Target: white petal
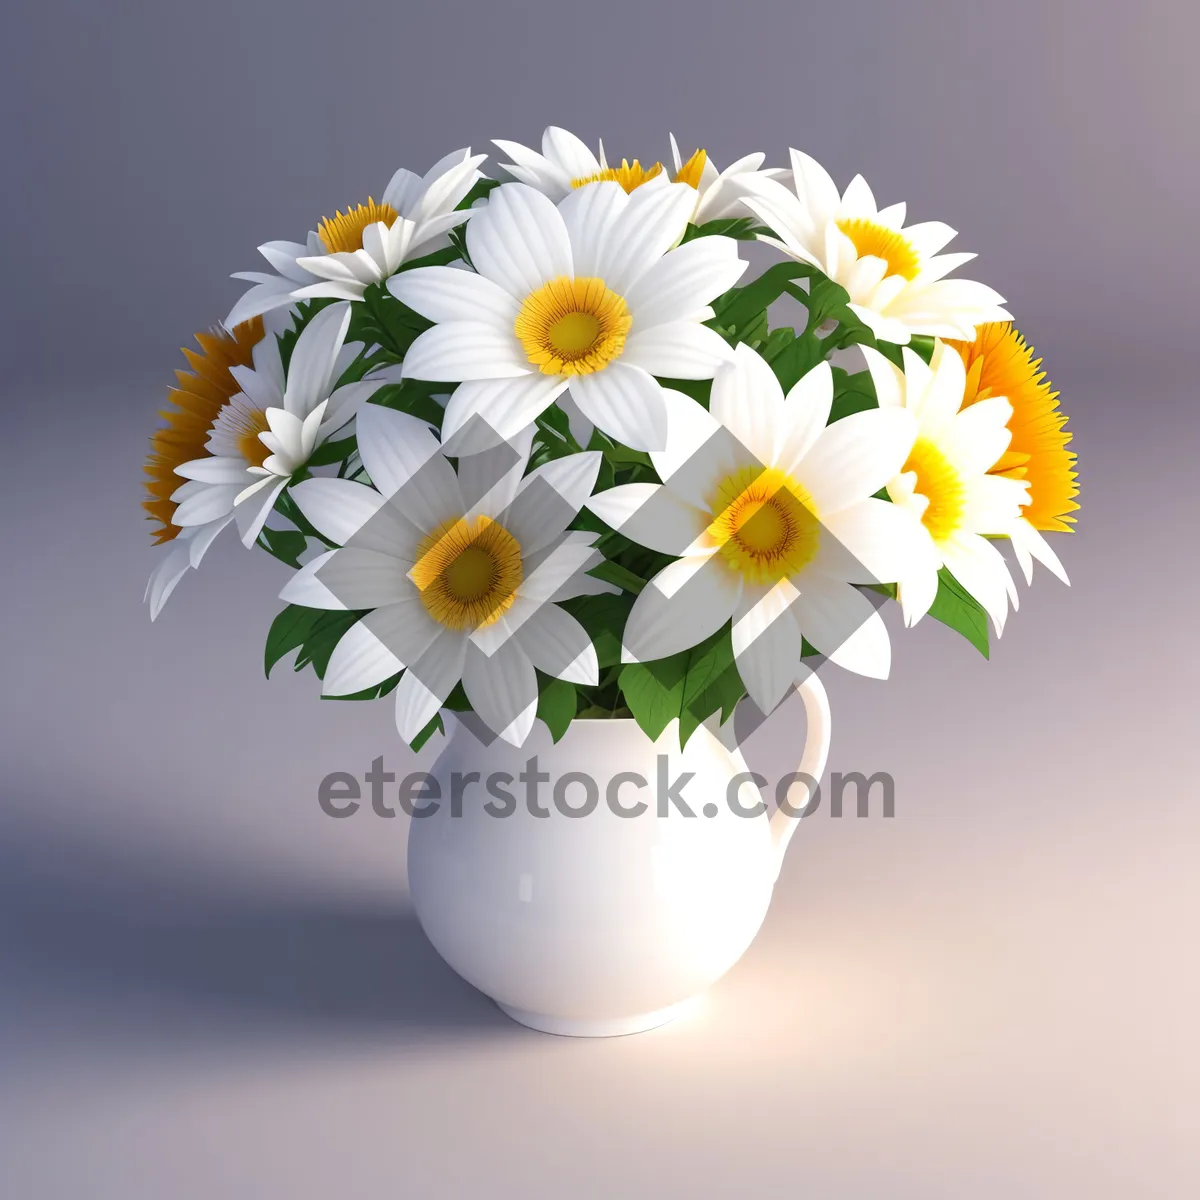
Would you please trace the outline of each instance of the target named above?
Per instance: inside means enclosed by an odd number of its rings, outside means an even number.
[[[566,611],[553,604],[542,606],[521,628],[518,639],[535,667],[549,675],[586,686],[595,686],[598,681],[598,666],[596,652],[584,626]]]
[[[175,468],[175,474],[185,479],[198,481],[209,484],[245,486],[247,481],[246,461],[242,459],[214,456],[189,461]]]
[[[699,323],[679,320],[635,331],[627,338],[621,362],[644,369],[652,375],[683,379],[710,379],[722,364],[731,360],[732,352],[727,342],[713,330]]]
[[[331,655],[323,679],[322,694],[330,696],[352,695],[375,686],[399,672],[403,667],[401,661],[385,647],[363,622],[359,621],[340,638]]]
[[[882,619],[869,600],[850,585],[826,578],[810,570],[798,580],[800,595],[792,607],[803,636],[818,650],[844,669],[874,678],[886,678],[890,670],[890,642]]]
[[[998,634],[1002,632],[1008,607],[1010,575],[1003,557],[995,545],[981,536],[960,531],[940,547],[946,567],[962,587],[978,601],[992,619]]]
[[[570,241],[563,220],[552,201],[528,185],[514,183],[501,185],[490,194],[487,205],[467,226],[467,244],[474,269],[520,300],[550,281],[559,277],[572,277],[574,273]]]
[[[596,157],[581,139],[564,128],[549,125],[542,135],[542,151],[544,156],[563,169],[571,179],[585,178],[600,171],[600,164]]]
[[[601,262],[597,263],[600,276],[612,290],[624,297],[633,287],[665,253],[679,242],[684,233],[695,202],[695,191],[685,184],[669,184],[661,187],[636,189],[616,223]]]
[[[575,275],[583,278],[598,277],[609,258],[612,239],[619,234],[619,219],[628,206],[629,198],[620,184],[614,181],[601,181],[572,190],[558,206],[570,238]]]
[[[532,726],[538,702],[538,689],[533,663],[516,640],[512,639],[502,646],[489,658],[475,645],[468,646],[462,677],[463,687],[474,711],[493,732],[503,739],[517,745],[523,744]]]
[[[288,411],[304,418],[329,395],[333,382],[333,370],[350,322],[351,311],[349,303],[339,302],[322,309],[308,324],[298,338],[289,362],[285,392],[285,406]]]
[[[782,580],[750,604],[744,596],[732,625],[732,644],[739,674],[751,699],[764,714],[769,714],[786,695],[795,679],[802,652],[802,639],[793,606],[798,594],[788,580]]]
[[[318,556],[298,570],[280,592],[279,598],[285,602],[311,608],[327,610],[344,610],[347,606],[339,600],[315,575],[328,563],[336,551],[332,550]]]
[[[374,489],[350,480],[325,477],[304,480],[292,488],[291,495],[303,514],[322,535],[338,545],[343,545],[368,521],[376,514],[384,502],[384,497]]]
[[[392,556],[372,550],[349,547],[335,552],[322,568],[319,579],[347,609],[369,609],[397,603],[409,596],[416,589],[407,575],[406,565]]]
[[[636,483],[617,486],[593,496],[587,503],[587,508],[626,537],[644,546],[663,553],[679,556],[705,535],[710,516],[682,500],[668,487],[650,483]]]
[[[512,503],[519,487],[531,453],[534,427],[529,424],[512,439],[476,453],[460,453],[457,462],[458,485],[467,513],[473,518],[481,514],[497,520]]]
[[[881,408],[903,407],[905,402],[905,373],[873,347],[862,346],[860,348],[866,362],[875,390],[878,403]]]
[[[911,413],[902,409],[876,409],[852,414],[830,425],[821,434],[799,467],[800,481],[813,497],[819,516],[825,519],[830,514],[873,495],[901,470],[915,441],[916,423]]]
[[[442,458],[440,442],[426,424],[414,416],[377,405],[369,405],[359,414],[356,424],[358,445],[363,464],[374,486],[387,498],[393,495],[428,464]]]
[[[842,581],[856,583],[891,583],[907,577],[915,571],[936,570],[938,565],[929,555],[929,540],[917,518],[907,509],[880,499],[869,498],[827,516],[822,523],[817,554],[812,565],[823,573]]]
[[[504,379],[533,374],[534,370],[511,329],[503,330],[481,322],[452,321],[437,325],[421,334],[414,340],[405,357],[403,371],[405,377],[437,381]]]
[[[202,491],[190,496],[179,504],[173,515],[172,520],[174,524],[181,527],[204,524],[227,516],[233,511],[235,498],[241,490],[241,485],[208,485]]]
[[[625,298],[638,330],[686,318],[735,285],[749,264],[739,258],[737,242],[727,237],[710,236],[695,239],[666,253],[629,290]]]
[[[396,722],[399,733],[406,742],[412,742],[437,714],[447,696],[461,677],[467,644],[466,636],[454,631],[444,630],[421,658],[408,669],[396,689]]]
[[[755,350],[743,343],[735,348],[733,360],[722,367],[714,377],[709,412],[723,425],[751,452],[763,467],[775,466],[776,457],[775,439],[782,424],[784,396],[777,378],[771,368]]]
[[[833,401],[833,376],[828,362],[821,362],[805,374],[790,390],[783,405],[781,427],[777,436],[776,463],[780,470],[790,474],[797,469],[827,425]]]
[[[492,281],[474,272],[443,266],[414,268],[391,277],[387,286],[393,296],[431,321],[438,322],[466,321],[511,329],[520,309],[519,301]]]
[[[533,553],[541,549],[562,533],[591,494],[602,460],[598,452],[585,452],[553,460],[538,468],[522,481],[517,496],[500,519],[520,545],[524,554]]]
[[[622,661],[652,661],[695,646],[717,631],[733,615],[741,595],[742,579],[716,558],[682,558],[664,568],[637,597],[627,621],[623,636]]]
[[[454,438],[458,453],[476,452],[512,439],[528,425],[566,389],[568,380],[560,377],[535,373],[511,379],[471,381],[460,384],[447,403],[443,423],[443,439],[448,445]],[[460,431],[466,432],[460,440]]]
[[[635,450],[656,451],[665,449],[667,416],[661,387],[653,377],[643,369],[616,360],[603,370],[591,374],[571,376],[570,388],[573,399],[585,416],[611,437]]]
[[[161,559],[152,572],[148,581],[144,599],[149,604],[151,620],[155,620],[178,583],[189,568],[189,555],[186,543],[177,542]]]

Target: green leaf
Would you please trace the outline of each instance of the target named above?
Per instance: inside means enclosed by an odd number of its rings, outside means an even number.
[[[307,547],[307,539],[304,533],[297,530],[287,530],[264,527],[260,533],[258,543],[276,558],[295,569],[300,569],[299,557]]]
[[[294,670],[299,671],[310,664],[318,678],[323,678],[331,655],[338,641],[363,614],[359,611],[321,611],[312,624],[295,661]]]
[[[353,694],[343,695],[323,695],[322,700],[347,701],[358,701],[379,699],[387,695],[395,689],[399,682],[402,672],[397,673],[381,683]]]
[[[681,243],[685,243],[699,237],[715,235],[724,236],[739,240],[754,240],[761,234],[767,234],[771,232],[768,228],[757,223],[753,217],[715,219],[698,226],[689,224]]]
[[[598,665],[602,670],[620,663],[623,630],[633,603],[633,597],[627,593],[618,594],[607,593],[574,598],[563,603],[563,607],[582,624],[590,637],[597,654]]]
[[[539,696],[536,716],[547,725],[554,742],[559,741],[576,715],[577,701],[576,685],[563,680],[543,675],[539,671]]]
[[[361,303],[352,305],[349,339],[362,341],[368,345],[377,343],[387,351],[393,362],[401,361],[412,343],[419,334],[430,328],[432,324],[391,295],[383,281],[372,285],[366,289]]]
[[[322,615],[322,610],[307,608],[295,605],[287,605],[274,619],[267,636],[264,658],[265,673],[268,678],[273,666],[290,652],[302,646],[316,619]]]
[[[626,591],[636,594],[642,591],[646,585],[646,580],[620,564],[611,560],[607,560],[592,568],[587,573],[593,577],[620,587]]]
[[[939,572],[939,587],[934,601],[929,611],[929,615],[960,633],[986,658],[990,657],[987,614],[984,609],[958,582],[944,566]]]
[[[452,390],[452,385],[407,379],[400,383],[387,385],[374,393],[369,402],[407,413],[440,428],[445,411],[432,396]]]
[[[791,261],[776,264],[765,271],[749,285],[733,288],[713,302],[714,318],[710,323],[722,330],[728,329],[739,330],[745,328],[783,294],[788,284],[795,279],[810,277],[816,273],[815,267]]]
[[[344,461],[357,451],[356,440],[353,436],[337,440],[325,442],[318,446],[305,464],[309,467],[330,465]]]
[[[683,746],[701,722],[718,710],[726,720],[745,691],[733,659],[730,630],[728,626],[689,651],[651,662],[628,664],[620,671],[620,688],[629,709],[646,735],[656,740],[672,719],[679,719],[680,742]]]
[[[409,745],[411,750],[415,752],[420,750],[434,733],[444,732],[444,726],[439,712],[431,720],[416,736]]]
[[[830,417],[830,423],[854,413],[878,407],[878,403],[874,386],[869,371],[864,370],[851,375],[840,368],[833,368],[834,396]]]

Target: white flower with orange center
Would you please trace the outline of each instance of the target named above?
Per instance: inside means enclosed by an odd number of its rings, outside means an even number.
[[[596,653],[583,626],[556,602],[610,588],[585,574],[602,560],[591,532],[564,532],[594,485],[601,455],[588,452],[555,459],[525,476],[532,440],[530,429],[485,453],[458,456],[456,471],[428,426],[410,415],[370,404],[359,414],[356,440],[372,486],[346,479],[314,478],[296,485],[291,494],[315,529],[339,546],[302,567],[281,593],[281,599],[311,608],[370,610],[338,640],[324,676],[325,695],[353,695],[405,671],[396,689],[396,721],[402,737],[410,743],[435,716],[459,680],[474,711],[499,736],[521,745],[533,725],[539,693],[536,671],[590,686],[598,681]]]
[[[292,477],[331,434],[345,427],[374,392],[390,380],[383,372],[338,387],[338,381],[362,346],[344,343],[350,320],[350,304],[341,302],[317,312],[297,338],[285,373],[276,336],[266,336],[253,348],[253,367],[233,366],[230,372],[241,388],[217,414],[206,441],[207,455],[175,466],[175,474],[185,480],[173,493],[175,525],[185,528],[235,520],[245,546],[254,544],[279,496]]]
[[[446,234],[474,214],[456,209],[482,174],[477,169],[486,155],[471,156],[469,148],[444,157],[423,177],[402,168],[395,173],[378,203],[373,198],[322,220],[304,244],[282,241],[267,242],[258,249],[275,272],[238,272],[233,277],[254,283],[233,308],[225,324],[230,326],[272,309],[319,296],[354,301],[362,298],[368,286],[386,279],[412,258],[431,253],[448,243]]]
[[[671,182],[686,183],[695,193],[691,222],[698,225],[717,219],[752,215],[741,203],[741,184],[760,169],[766,155],[755,153],[742,157],[723,171],[717,169],[704,149],[698,149],[684,161],[674,136],[670,135],[673,169],[669,174],[660,161],[643,168],[641,161],[622,159],[620,166],[608,166],[602,144],[595,155],[577,136],[562,128],[551,126],[544,131],[541,154],[519,143],[497,139],[493,143],[514,161],[500,164],[514,180],[531,185],[557,203],[578,188],[594,182],[616,181],[627,193],[645,185],[658,186]]]
[[[713,381],[710,412],[679,392],[671,392],[668,450],[651,456],[663,484],[625,484],[593,496],[587,506],[626,538],[678,558],[655,576],[637,598],[624,630],[625,661],[657,660],[699,644],[730,620],[737,668],[751,698],[765,712],[776,706],[798,674],[804,639],[845,669],[881,678],[890,670],[890,643],[880,616],[855,584],[891,583],[909,571],[921,550],[916,523],[898,507],[874,496],[905,462],[914,441],[915,420],[904,410],[868,410],[827,424],[834,394],[829,364],[820,363],[785,395],[771,368],[753,349],[739,344],[733,362],[722,367]]]
[[[978,324],[1009,319],[1001,296],[985,284],[944,276],[975,257],[972,253],[939,254],[955,235],[955,231],[939,221],[905,226],[906,206],[902,203],[879,209],[869,185],[857,175],[841,196],[829,174],[812,157],[792,149],[792,186],[760,175],[745,180],[745,203],[777,236],[760,236],[794,259],[812,265],[848,291],[851,309],[879,339],[906,345],[913,334],[972,339]]]
[[[586,420],[634,450],[662,449],[666,434],[666,405],[656,376],[706,380],[730,354],[728,344],[703,322],[713,317],[709,302],[734,284],[746,268],[732,239],[705,236],[679,246],[693,205],[691,189],[677,183],[627,193],[615,182],[600,182],[577,189],[557,206],[529,185],[516,183],[499,186],[467,228],[466,240],[473,270],[439,267],[414,268],[388,280],[391,294],[437,324],[414,340],[403,363],[405,377],[460,383],[447,404],[441,436],[448,442],[467,425],[483,419],[500,439],[510,439],[567,391]]]
[[[885,411],[906,411],[915,417],[918,434],[902,469],[886,485],[893,503],[917,519],[927,551],[898,582],[897,596],[907,625],[912,625],[929,610],[938,592],[938,570],[944,566],[990,615],[998,633],[1002,632],[1010,598],[1016,607],[1016,592],[1003,556],[988,537],[1009,536],[1029,498],[1027,482],[989,473],[1009,447],[1012,406],[1005,397],[994,396],[963,407],[966,376],[963,358],[939,340],[929,365],[910,349],[903,350],[903,371],[874,349],[863,347],[880,406]]]

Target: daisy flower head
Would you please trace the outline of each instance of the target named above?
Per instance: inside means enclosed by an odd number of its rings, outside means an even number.
[[[1034,560],[1041,562],[1064,582],[1069,582],[1064,568],[1040,531],[1071,532],[1077,508],[1076,455],[1066,448],[1072,435],[1063,428],[1068,417],[1059,408],[1058,393],[1053,391],[1030,347],[1011,323],[991,323],[980,326],[972,342],[952,341],[948,343],[960,356],[967,370],[964,408],[993,396],[1004,396],[1013,407],[1008,426],[1012,438],[1007,449],[989,473],[1028,483],[1028,497],[1009,535],[1027,583],[1031,581]]]
[[[592,545],[597,535],[567,528],[593,487],[600,462],[599,453],[574,454],[551,461],[526,475],[533,431],[450,462],[431,427],[409,415],[372,404],[359,415],[357,439],[370,485],[345,479],[315,478],[297,484],[291,495],[320,534],[339,546],[302,567],[280,594],[283,600],[313,608],[361,610],[364,614],[337,643],[325,673],[324,690],[327,695],[352,695],[404,671],[396,689],[396,721],[401,736],[410,743],[430,723],[460,680],[473,710],[498,736],[520,746],[531,730],[538,702],[537,670],[583,685],[598,682],[597,656],[584,627],[557,602],[610,588],[585,574],[603,558]]]
[[[442,436],[448,442],[477,415],[502,439],[510,439],[567,391],[584,418],[617,440],[637,450],[661,450],[666,438],[666,405],[656,376],[709,379],[730,354],[726,341],[702,323],[713,316],[709,302],[733,285],[746,268],[732,239],[706,236],[679,246],[692,208],[692,189],[679,183],[627,192],[616,182],[604,181],[577,188],[557,205],[527,183],[510,183],[496,188],[466,230],[472,270],[418,266],[387,281],[391,294],[436,324],[414,340],[404,360],[405,377],[459,383],[446,405]]]
[[[912,625],[929,610],[938,592],[938,571],[944,566],[990,616],[999,634],[1003,629],[1009,598],[1016,606],[1016,594],[1005,560],[989,536],[1009,536],[1027,498],[1028,483],[990,473],[1009,445],[1012,407],[1006,398],[994,396],[964,407],[966,372],[961,356],[939,340],[928,365],[908,347],[903,350],[903,371],[871,347],[862,347],[882,410],[911,412],[917,423],[916,439],[902,468],[886,485],[895,506],[912,514],[921,529],[925,552],[898,581],[897,595],[907,625]]]
[[[849,307],[879,339],[906,345],[913,334],[972,340],[978,324],[1009,319],[1001,295],[980,282],[944,277],[976,256],[970,253],[939,253],[955,237],[955,231],[940,221],[905,226],[906,206],[901,203],[878,209],[872,190],[861,175],[854,178],[842,195],[825,169],[808,155],[792,149],[791,187],[778,180],[757,176],[744,180],[745,203],[776,235],[759,237],[800,262],[812,265],[846,289],[850,298]]]
[[[669,136],[674,171],[668,172],[661,161],[644,168],[639,160],[622,159],[620,166],[608,166],[602,143],[596,154],[574,134],[562,128],[550,126],[543,133],[541,154],[519,143],[497,139],[493,143],[513,161],[499,164],[514,180],[528,184],[558,203],[576,189],[595,182],[609,181],[618,183],[627,193],[644,186],[660,186],[669,182],[684,183],[694,191],[694,202],[690,221],[698,225],[716,219],[751,215],[741,201],[741,184],[760,169],[765,155],[757,153],[742,157],[723,171],[718,170],[704,149],[698,149],[684,161],[674,135]]]
[[[347,425],[366,401],[390,379],[383,371],[339,387],[340,378],[362,347],[345,341],[350,319],[350,305],[342,301],[320,310],[298,336],[285,372],[276,336],[264,338],[253,349],[253,365],[230,368],[240,390],[219,410],[208,432],[204,455],[176,466],[175,472],[183,481],[172,494],[175,523],[184,529],[236,523],[244,545],[254,544],[279,496],[294,475],[329,436]]]
[[[184,574],[201,561],[208,546],[226,522],[183,527],[174,522],[179,503],[173,497],[181,485],[176,468],[207,453],[206,444],[212,425],[221,411],[241,389],[233,370],[250,366],[255,348],[265,337],[264,320],[256,317],[229,330],[219,325],[195,336],[201,350],[182,349],[191,369],[176,371],[176,386],[167,393],[170,405],[159,413],[166,424],[151,436],[151,450],[144,468],[147,497],[142,505],[157,526],[154,534],[156,546],[171,543],[170,549],[162,555],[148,582],[145,597],[154,620]]]
[[[273,271],[236,273],[233,277],[253,284],[236,304],[225,322],[231,325],[279,307],[288,306],[305,299],[323,297],[353,301],[361,299],[368,287],[392,275],[407,261],[446,246],[448,232],[473,216],[473,210],[457,209],[481,175],[478,168],[487,156],[470,154],[469,148],[452,153],[435,164],[423,177],[403,168],[396,171],[378,203],[373,198],[323,219],[303,244],[284,241],[267,242],[258,249]]]
[[[833,395],[833,377],[827,362],[815,367],[785,395],[773,371],[757,352],[743,343],[714,377],[709,411],[679,392],[670,392],[668,450],[651,456],[663,484],[625,484],[597,494],[587,507],[627,538],[676,558],[638,595],[624,630],[624,661],[657,660],[699,644],[731,619],[736,666],[749,694],[762,711],[771,712],[798,675],[804,639],[840,667],[883,679],[890,669],[890,646],[884,624],[872,603],[852,585],[896,581],[922,551],[917,526],[908,513],[874,496],[905,462],[916,436],[913,415],[900,409],[858,412],[828,425]]]

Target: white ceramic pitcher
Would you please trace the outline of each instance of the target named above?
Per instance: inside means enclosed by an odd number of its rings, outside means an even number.
[[[576,720],[556,745],[539,721],[521,749],[495,739],[485,745],[465,722],[455,721],[433,771],[441,796],[415,802],[431,811],[412,819],[408,855],[411,898],[420,923],[436,950],[457,973],[489,996],[514,1020],[541,1031],[578,1036],[608,1036],[648,1030],[679,1015],[740,958],[760,929],[796,818],[782,809],[769,814],[737,747],[729,749],[706,727],[699,728],[681,752],[674,721],[653,744],[632,720]],[[798,772],[819,780],[828,754],[830,719],[826,693],[811,673],[799,685],[809,726]],[[690,772],[675,794],[691,817],[666,793]]]

